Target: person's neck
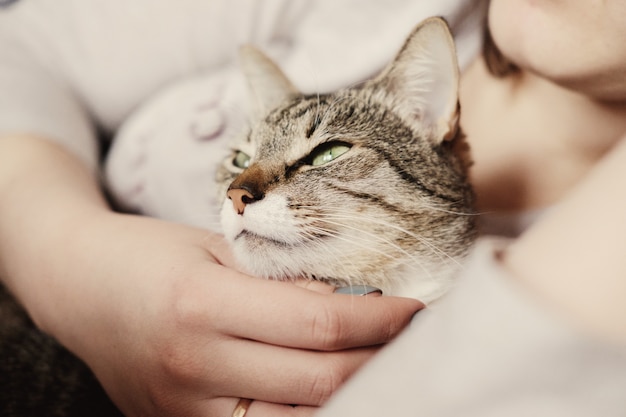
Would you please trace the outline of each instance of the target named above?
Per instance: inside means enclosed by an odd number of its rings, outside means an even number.
[[[480,210],[518,210],[540,207],[554,203],[572,186],[620,139],[626,134],[626,103],[603,103],[566,89],[532,74],[525,72],[499,79],[488,73],[482,60],[478,60],[464,73],[461,85],[462,126],[472,147],[475,163],[472,174],[478,197]]]

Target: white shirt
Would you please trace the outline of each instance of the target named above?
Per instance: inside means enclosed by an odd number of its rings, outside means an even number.
[[[473,3],[460,0],[398,0],[390,1],[306,0],[21,0],[0,9],[0,133],[34,133],[65,145],[95,170],[99,170],[99,137],[117,134],[107,167],[107,181],[118,201],[130,209],[176,221],[210,227],[210,188],[213,168],[228,137],[236,131],[246,99],[237,68],[236,51],[242,43],[255,43],[278,61],[297,86],[306,91],[325,91],[357,82],[375,73],[393,56],[410,30],[424,17],[444,14],[456,29],[462,67],[477,52],[480,24],[475,19],[459,24]],[[558,416],[591,415],[616,416],[625,414],[626,362],[623,350],[604,345],[541,305],[514,284],[498,266],[496,254],[501,242],[481,241],[452,294],[427,311],[418,314],[412,325],[349,383],[320,414],[324,417],[410,415],[446,416],[535,415]]]

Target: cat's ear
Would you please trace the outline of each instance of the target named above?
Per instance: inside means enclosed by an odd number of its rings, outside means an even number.
[[[249,85],[254,111],[259,115],[263,115],[291,96],[298,94],[298,90],[280,69],[275,62],[254,46],[250,45],[245,45],[240,48],[240,58],[242,69]]]
[[[459,110],[458,95],[459,71],[453,38],[445,21],[437,16],[425,20],[410,34],[404,45],[391,64],[373,81],[375,86],[382,88],[392,97],[402,115],[437,143],[454,138],[458,128]]]

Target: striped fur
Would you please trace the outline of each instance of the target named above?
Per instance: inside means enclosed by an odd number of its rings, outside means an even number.
[[[457,65],[447,26],[440,19],[431,19],[417,28],[392,64],[379,77],[360,86],[324,95],[300,95],[271,61],[254,51],[254,60],[263,60],[260,67],[271,70],[269,76],[283,78],[284,94],[277,100],[276,81],[271,81],[273,104],[250,129],[236,150],[242,150],[250,156],[250,166],[244,170],[233,165],[234,156],[225,161],[218,174],[223,198],[222,222],[225,235],[232,243],[236,257],[246,271],[265,278],[283,279],[304,276],[342,286],[364,284],[380,287],[385,293],[415,297],[429,303],[446,291],[474,239],[473,194],[467,178],[468,149],[457,125],[458,118],[457,79],[445,79],[442,85],[431,86],[450,96],[454,103],[440,102],[438,113],[431,111],[428,97],[404,99],[400,77],[409,78],[412,64],[417,65],[432,56],[445,57],[430,67],[458,77],[458,69],[441,69],[442,65]],[[313,167],[312,159],[318,149],[336,143],[350,147],[349,151],[324,164]],[[428,46],[450,46],[449,51],[430,51]],[[429,83],[431,75],[418,68],[418,73]],[[244,193],[237,212],[234,200]],[[256,72],[252,78],[259,82],[261,75]],[[433,37],[446,37],[444,42]]]

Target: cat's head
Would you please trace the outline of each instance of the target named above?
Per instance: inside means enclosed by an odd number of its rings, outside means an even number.
[[[445,291],[474,238],[473,194],[467,178],[468,149],[458,128],[459,113],[458,92],[459,73],[453,41],[446,23],[438,18],[430,18],[413,31],[396,57],[380,75],[360,86],[322,95],[302,95],[270,59],[252,47],[242,49],[242,62],[260,116],[220,169],[218,175],[224,201],[221,215],[223,231],[243,269],[255,275],[280,279],[305,276],[343,286],[365,284],[381,288],[385,293],[412,296],[428,302]]]

